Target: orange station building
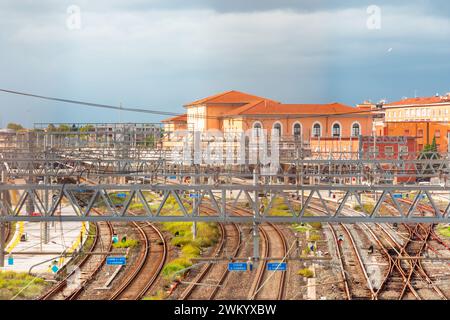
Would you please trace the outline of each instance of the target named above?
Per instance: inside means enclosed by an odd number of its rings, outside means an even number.
[[[211,96],[184,105],[187,111],[186,115],[163,120],[166,132],[185,129],[198,131],[217,130],[224,132],[242,132],[253,128],[266,129],[269,133],[273,130],[278,130],[282,140],[301,140],[310,145],[311,149],[324,152],[337,151],[347,151],[358,152],[358,136],[363,135],[372,135],[372,114],[369,106],[364,105],[353,107],[336,102],[327,104],[287,104],[267,98],[232,90]]]

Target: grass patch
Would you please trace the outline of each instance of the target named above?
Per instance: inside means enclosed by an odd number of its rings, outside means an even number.
[[[303,268],[298,271],[298,274],[306,278],[312,278],[314,275],[313,271],[311,269],[307,268]]]
[[[305,233],[307,231],[311,230],[311,226],[308,224],[302,223],[304,224],[293,224],[293,226],[294,230]]]
[[[167,279],[171,279],[175,276],[182,276],[184,273],[176,274],[181,270],[192,266],[192,258],[200,256],[202,249],[212,246],[218,241],[220,233],[216,223],[197,222],[197,236],[195,240],[193,239],[192,228],[192,222],[166,222],[162,224],[164,230],[172,234],[173,236],[171,243],[173,245],[181,248],[181,254],[179,258],[173,260],[166,265],[163,270],[163,276]]]
[[[83,251],[90,251],[91,248],[94,242],[96,234],[96,229],[97,227],[95,223],[90,222],[89,224],[89,228],[88,235],[83,245]]]
[[[369,213],[373,211],[374,207],[374,205],[370,203],[365,203],[364,205],[363,203],[364,210],[365,212],[369,212]],[[363,211],[360,205],[358,204],[353,207],[353,209],[357,211],[363,212]]]
[[[201,251],[201,249],[197,246],[195,246],[191,244],[187,244],[182,247],[182,253],[186,256],[191,257],[195,257],[200,255]]]
[[[162,290],[158,290],[157,293],[151,296],[144,297],[142,300],[164,300],[165,298],[165,294]]]
[[[308,241],[312,242],[321,240],[321,238],[320,234],[316,233],[312,233],[314,234],[310,234]]]
[[[163,276],[167,279],[171,279],[172,278],[176,275],[176,277],[181,277],[183,273],[180,273],[180,271],[189,267],[192,266],[192,261],[187,258],[181,257],[173,260],[165,265],[162,271]]]
[[[113,244],[113,247],[116,248],[131,248],[136,247],[139,243],[139,241],[137,240],[131,239],[127,239],[127,240],[123,242],[121,241],[118,242]]]
[[[43,278],[36,278],[32,276],[27,273],[18,273],[11,271],[4,271],[0,273],[0,300],[9,300],[17,294],[23,289],[24,289],[15,299],[31,299],[41,294],[47,285]],[[27,286],[26,290],[23,288]]]
[[[292,216],[293,214],[283,198],[279,197],[274,199],[272,203],[272,207],[269,209],[268,214],[270,216]],[[261,201],[263,205],[267,208],[270,202],[270,198],[263,198]],[[297,212],[301,210],[301,206],[298,204],[294,203],[290,204],[292,205],[293,210]]]
[[[441,225],[437,227],[437,232],[441,235],[445,237],[450,238],[450,226],[446,225],[448,226]]]

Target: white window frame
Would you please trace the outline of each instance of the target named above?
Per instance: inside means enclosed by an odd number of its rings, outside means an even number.
[[[359,137],[357,136],[361,135],[362,128],[361,124],[358,121],[354,121],[351,125],[351,137]],[[359,128],[359,135],[355,136],[353,133],[353,127],[356,123],[357,124]]]
[[[275,121],[277,122],[274,122],[272,126],[272,130],[275,130],[275,125],[279,124],[280,126],[280,138],[283,134],[283,126],[281,122],[279,121]]]
[[[332,123],[331,130],[331,136],[334,137],[342,137],[342,125],[339,121],[335,121]],[[339,135],[335,136],[334,133],[334,126],[337,124],[339,127]]]
[[[312,136],[315,137],[321,137],[322,135],[322,126],[321,122],[317,121],[313,123],[312,126]],[[314,128],[317,123],[319,126],[319,131],[320,129],[319,135],[315,135],[315,131]]]
[[[303,129],[303,125],[299,122],[297,121],[293,123],[292,126],[292,136],[295,136],[295,126],[298,124],[300,127],[300,136],[299,134],[300,138],[303,134],[302,133]]]

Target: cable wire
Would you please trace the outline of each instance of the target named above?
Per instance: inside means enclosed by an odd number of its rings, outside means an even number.
[[[180,113],[156,110],[138,108],[132,107],[134,108],[109,105],[83,101],[46,96],[11,90],[3,89],[0,88],[0,92],[47,100],[82,105],[90,107],[103,108],[121,111],[135,112],[171,116],[182,116],[186,113]],[[320,114],[283,114],[269,115],[265,114],[259,115],[250,116],[246,115],[235,115],[239,117],[245,116],[248,119],[258,119],[262,118],[270,120],[270,119],[291,118],[297,119],[301,118],[318,117],[340,116],[347,115],[354,115],[358,114],[365,115],[371,115],[371,110],[359,110],[355,108],[355,111]],[[225,115],[213,116],[204,115],[199,116],[197,115],[192,117],[195,119],[221,119],[228,116]],[[389,109],[398,108],[396,107],[390,107]]]

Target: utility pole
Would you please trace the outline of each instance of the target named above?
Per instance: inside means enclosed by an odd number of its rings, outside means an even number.
[[[5,240],[6,242],[5,235],[5,224],[2,220],[0,223],[0,268],[4,268],[5,248]],[[6,215],[6,208],[5,204],[6,198],[6,192],[8,192],[9,191],[4,191],[0,193],[1,197],[1,210],[0,215],[3,215],[2,216]],[[1,167],[1,184],[4,184],[4,175],[3,164]]]
[[[257,221],[256,220],[259,215],[259,209],[258,192],[259,191],[255,190],[254,195],[254,203],[253,230],[253,260],[258,261],[260,257],[259,252],[259,226]],[[254,169],[253,174],[253,184],[254,186],[258,185],[258,175],[256,171],[256,169]]]
[[[193,208],[197,208],[195,210],[197,211],[193,212],[194,217],[199,215],[199,209],[197,206],[198,202],[199,204],[199,198],[198,200],[199,194],[197,191],[194,195],[193,202]],[[198,185],[199,183],[199,169],[198,165],[194,165],[195,170],[194,175],[195,173],[194,179],[191,179],[191,181],[193,181],[195,185]],[[192,229],[193,239],[194,241],[197,237],[197,222],[195,221],[194,220],[192,224]]]

